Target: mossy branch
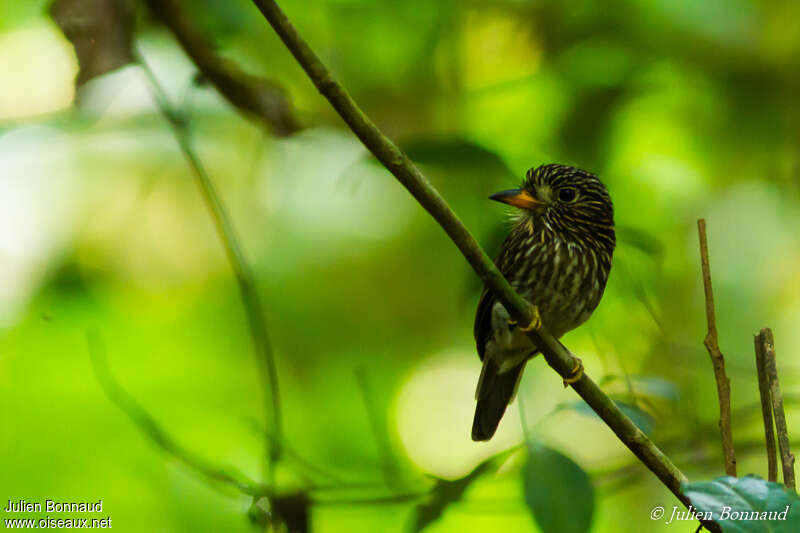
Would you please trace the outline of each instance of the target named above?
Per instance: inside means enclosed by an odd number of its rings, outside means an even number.
[[[253,0],[256,5],[319,91],[330,103],[358,138],[431,215],[452,240],[478,275],[518,323],[529,324],[533,317],[529,305],[510,285],[440,194],[401,150],[383,134],[333,76],[293,26],[274,0]],[[580,379],[571,385],[620,439],[658,478],[685,506],[690,503],[681,491],[681,483],[688,480],[681,472],[635,424],[628,418],[585,372]],[[540,349],[548,363],[563,378],[568,378],[578,363],[577,358],[546,330],[530,331],[529,336]],[[718,531],[716,522],[706,526]]]

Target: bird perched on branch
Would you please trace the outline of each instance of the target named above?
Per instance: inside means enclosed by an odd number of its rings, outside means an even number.
[[[506,239],[495,262],[508,281],[532,306],[534,320],[529,326],[516,324],[490,291],[484,289],[478,305],[474,327],[477,349],[483,365],[476,392],[477,403],[472,430],[472,440],[488,441],[494,434],[507,406],[513,399],[527,360],[540,352],[525,332],[542,326],[557,338],[585,322],[597,306],[603,294],[610,269],[615,240],[612,202],[606,188],[593,174],[574,167],[550,164],[529,170],[521,188],[499,192],[489,198],[518,208],[511,233]],[[583,372],[580,364],[564,384],[578,380]]]

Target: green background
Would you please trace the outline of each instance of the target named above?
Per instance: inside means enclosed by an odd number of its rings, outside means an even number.
[[[491,255],[508,227],[504,208],[485,197],[516,184],[529,167],[551,162],[576,165],[599,174],[614,199],[619,242],[606,295],[590,322],[563,338],[594,379],[652,429],[652,437],[694,482],[723,474],[713,373],[702,343],[706,328],[695,219],[707,219],[720,341],[728,365],[740,473],[766,474],[751,335],[764,326],[773,327],[790,432],[796,427],[800,344],[800,4],[792,1],[614,1],[604,2],[310,0],[281,2],[291,20],[375,122],[415,160]],[[73,107],[77,60],[70,44],[47,15],[45,1],[0,0],[0,506],[10,500],[98,501],[118,531],[249,531],[250,497],[206,480],[157,447],[105,396],[92,370],[85,335],[90,328],[101,332],[116,379],[182,446],[208,461],[260,479],[263,468],[263,395],[237,287],[200,194],[139,69],[127,67],[90,82]],[[202,0],[184,3],[223,53],[249,71],[277,81],[289,92],[306,130],[279,140],[238,115],[211,87],[193,85],[194,68],[166,31],[140,12],[136,42],[175,103],[190,111],[194,145],[218,187],[255,273],[277,359],[287,447],[316,469],[288,457],[276,474],[282,490],[313,490],[313,532],[405,531],[413,503],[376,503],[369,500],[429,487],[429,475],[451,480],[467,474],[481,460],[523,440],[517,401],[491,444],[472,443],[469,436],[479,366],[470,331],[481,284],[444,233],[387,172],[376,164],[316,91],[251,4]],[[540,359],[530,362],[519,392],[527,429],[588,471],[596,496],[593,532],[693,530],[697,524],[650,521],[651,508],[679,504],[603,425],[576,405],[577,396]],[[427,531],[538,531],[523,496],[524,454],[516,454],[498,473],[481,477]]]

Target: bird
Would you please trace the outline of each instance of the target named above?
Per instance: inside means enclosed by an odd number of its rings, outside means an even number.
[[[616,243],[612,202],[607,189],[595,175],[579,168],[557,164],[546,164],[528,170],[520,188],[498,192],[488,198],[514,207],[512,214],[513,226],[494,262],[510,284],[531,306],[534,321],[526,326],[515,323],[505,308],[485,286],[476,309],[474,336],[482,367],[475,394],[477,402],[471,435],[473,441],[487,441],[494,435],[508,404],[513,400],[527,361],[540,352],[525,332],[541,326],[557,338],[583,324],[598,306],[606,286]],[[565,384],[578,380],[583,373],[580,364]]]

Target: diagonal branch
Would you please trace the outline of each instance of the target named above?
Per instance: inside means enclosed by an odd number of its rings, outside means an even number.
[[[713,366],[717,389],[720,414],[719,426],[725,461],[725,471],[728,476],[736,476],[736,460],[732,435],[730,401],[730,381],[726,373],[724,357],[719,347],[716,324],[714,300],[709,261],[705,219],[698,219],[697,223],[700,246],[702,271],[705,294],[706,313],[708,326],[708,331],[704,341],[705,346],[709,353]]]
[[[355,134],[370,151],[433,217],[460,250],[477,274],[518,323],[529,324],[533,317],[529,305],[513,289],[439,193],[400,149],[379,130],[357,105],[344,88],[339,84],[305,41],[300,36],[274,0],[253,0],[256,5],[320,92],[330,103]],[[681,491],[681,485],[687,478],[584,372],[582,377],[571,385],[621,440],[686,506],[690,502]],[[529,336],[540,348],[549,365],[564,378],[569,378],[580,362],[556,339],[544,329],[530,332]],[[708,522],[707,526],[718,532],[717,523]]]
[[[189,14],[181,5],[180,0],[147,0],[148,7],[170,30],[204,77],[209,80],[225,99],[239,111],[263,122],[277,135],[282,136],[288,135],[301,129],[301,125],[283,88],[271,81],[247,73],[240,69],[237,64],[220,56]]]

